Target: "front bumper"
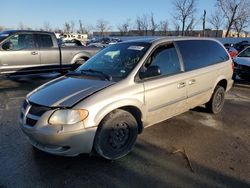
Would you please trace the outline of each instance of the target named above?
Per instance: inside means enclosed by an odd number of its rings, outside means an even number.
[[[26,136],[28,140],[32,145],[40,150],[53,154],[57,155],[68,156],[75,156],[81,153],[90,153],[92,150],[95,135],[96,131],[96,127],[87,129],[80,130],[76,132],[62,133],[47,134],[40,131],[30,130],[29,128],[25,128],[25,126],[22,126],[22,130]]]
[[[235,64],[235,67],[234,72],[241,77],[248,78],[250,78],[250,66],[242,65],[237,64],[236,66]]]

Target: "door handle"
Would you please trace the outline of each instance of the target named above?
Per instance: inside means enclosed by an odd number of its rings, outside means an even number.
[[[195,84],[197,82],[195,81],[197,80],[193,79],[189,81],[188,84],[191,85]]]
[[[182,83],[179,83],[177,87],[180,88],[182,88],[186,86],[186,83],[184,82],[180,82]]]
[[[32,54],[30,55],[38,55],[38,52],[34,51],[30,53]]]

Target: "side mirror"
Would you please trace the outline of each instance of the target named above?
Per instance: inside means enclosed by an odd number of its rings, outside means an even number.
[[[148,78],[158,76],[162,73],[161,72],[159,66],[149,66],[145,72],[140,72],[139,75],[141,79]]]
[[[2,49],[5,50],[10,50],[12,47],[12,43],[8,41],[6,42],[2,45]]]

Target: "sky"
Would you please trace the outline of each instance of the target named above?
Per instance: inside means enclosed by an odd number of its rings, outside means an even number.
[[[0,5],[1,9],[0,22],[0,26],[4,26],[6,28],[17,28],[21,23],[34,29],[42,27],[46,21],[48,22],[52,28],[62,28],[65,22],[75,21],[77,25],[79,18],[86,24],[96,25],[96,21],[100,19],[108,21],[112,27],[112,30],[117,30],[116,26],[128,19],[132,19],[131,24],[134,23],[135,18],[144,14],[154,13],[156,21],[164,20],[167,19],[170,24],[174,13],[174,9],[172,4],[172,0],[91,0],[87,1],[81,0],[1,0]],[[197,18],[201,17],[205,8],[208,15],[214,10],[215,0],[197,0]],[[199,29],[202,26],[198,26]]]

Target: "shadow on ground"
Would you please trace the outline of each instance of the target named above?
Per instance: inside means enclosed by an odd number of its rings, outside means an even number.
[[[194,173],[186,166],[187,162],[181,155],[171,154],[172,150],[167,151],[153,145],[148,142],[140,141],[136,146],[133,152],[125,158],[112,162],[94,156],[90,157],[86,155],[82,155],[73,158],[59,157],[50,155],[37,151],[33,151],[27,158],[21,166],[17,166],[11,177],[5,177],[1,176],[1,187],[240,187],[242,188],[250,186],[250,184],[247,183],[200,165],[193,161],[191,163],[194,169]],[[13,177],[13,181],[9,180]]]

